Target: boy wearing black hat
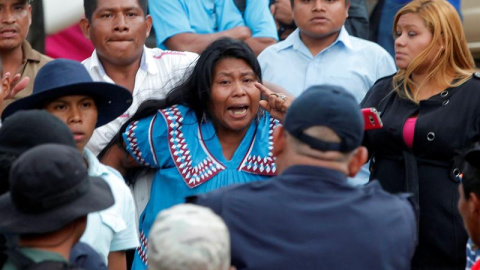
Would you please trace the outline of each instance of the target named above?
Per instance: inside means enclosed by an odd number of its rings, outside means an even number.
[[[7,119],[0,128],[0,196],[9,191],[9,177],[10,169],[14,161],[22,154],[33,147],[48,143],[52,143],[70,146],[75,148],[76,144],[69,128],[61,120],[49,113],[43,110],[30,110],[18,112]],[[100,270],[107,268],[99,254],[86,244],[79,242],[73,247],[70,258],[71,262],[88,270]],[[7,248],[6,242],[4,237],[0,234],[0,266],[3,264],[6,256],[4,252]]]
[[[114,119],[128,108],[132,99],[130,92],[122,87],[113,84],[93,81],[84,67],[78,62],[62,59],[57,59],[45,65],[39,72],[35,80],[33,94],[28,97],[16,101],[8,106],[2,114],[2,120],[17,111],[33,109],[44,109],[54,115],[67,124],[73,134],[77,148],[83,155],[90,175],[101,177],[110,185],[115,199],[115,205],[103,211],[90,214],[86,230],[81,240],[95,248],[100,253],[110,269],[126,269],[125,250],[137,248],[138,244],[138,237],[135,222],[135,208],[130,191],[118,172],[100,163],[96,157],[89,151],[85,147],[95,128],[107,123]]]
[[[32,264],[42,263],[44,267],[38,269],[67,269],[68,261],[72,247],[78,242],[86,227],[88,213],[103,210],[113,205],[114,199],[109,186],[103,179],[89,176],[82,157],[75,148],[69,146],[52,144],[46,144],[36,147],[26,152],[14,162],[10,174],[10,192],[0,197],[0,231],[19,235],[19,248],[10,250],[6,264],[1,269],[6,270],[16,270]]]
[[[413,207],[406,198],[386,193],[377,182],[357,188],[347,183],[347,176],[352,177],[358,172],[367,159],[367,149],[361,145],[364,131],[364,124],[360,108],[354,96],[336,86],[316,86],[307,90],[294,101],[287,111],[283,126],[278,126],[274,132],[274,154],[279,175],[266,182],[252,183],[225,189],[199,196],[195,202],[211,208],[224,219],[230,231],[232,248],[232,264],[238,269],[300,269],[307,270],[330,269],[408,269],[416,246],[416,221]]]
[[[48,143],[55,143],[75,147],[76,145],[71,132],[64,123],[46,111],[38,110],[31,110],[27,111],[18,112],[3,123],[0,129],[0,196],[9,190],[9,185],[8,181],[10,168],[13,163],[21,154],[35,146]]]

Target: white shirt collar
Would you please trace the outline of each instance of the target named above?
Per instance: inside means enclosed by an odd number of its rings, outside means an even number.
[[[278,51],[291,47],[296,50],[300,50],[301,47],[306,47],[300,37],[300,31],[298,28],[288,36],[284,41],[279,43],[278,50]],[[338,43],[342,43],[346,47],[350,49],[352,49],[352,43],[351,38],[344,26],[342,26],[339,35],[335,41],[329,46],[327,48],[331,47],[337,44]]]
[[[141,60],[139,69],[145,72],[153,74],[158,74],[159,70],[156,64],[155,65],[155,60],[151,51],[145,46],[144,47]],[[100,61],[96,50],[94,50],[90,58],[90,63],[89,67],[90,71],[94,71],[101,76],[104,80],[109,82],[114,83],[108,76],[105,71],[103,66]]]

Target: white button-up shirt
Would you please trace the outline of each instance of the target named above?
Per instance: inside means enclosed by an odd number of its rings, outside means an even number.
[[[144,47],[144,51],[139,68],[136,75],[133,93],[133,99],[132,104],[128,110],[116,119],[105,125],[96,129],[87,146],[96,156],[110,141],[124,123],[135,113],[142,102],[149,99],[161,99],[183,78],[186,71],[196,63],[197,54],[189,52],[166,51],[156,48],[153,49]],[[106,73],[95,50],[91,57],[82,62],[92,77],[94,81],[100,81],[104,82],[115,83]]]

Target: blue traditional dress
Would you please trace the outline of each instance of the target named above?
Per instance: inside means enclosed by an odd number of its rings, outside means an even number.
[[[224,158],[221,145],[211,122],[202,123],[197,119],[193,110],[181,105],[176,105],[159,111],[154,115],[132,122],[127,128],[123,136],[128,151],[140,164],[157,169],[154,178],[151,189],[150,199],[140,218],[139,224],[140,236],[140,246],[137,250],[132,269],[145,269],[147,260],[148,237],[150,229],[158,213],[162,210],[183,202],[185,197],[211,191],[218,188],[233,184],[241,184],[261,180],[265,180],[276,174],[276,166],[272,151],[273,147],[273,130],[279,122],[266,113],[259,119],[253,121],[239,146],[230,161]]]

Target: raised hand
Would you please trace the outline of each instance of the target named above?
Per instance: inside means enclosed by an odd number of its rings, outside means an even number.
[[[264,109],[269,112],[271,116],[283,122],[286,112],[293,100],[293,97],[283,93],[274,92],[269,89],[263,85],[259,83],[255,83],[255,86],[260,90],[263,95],[264,100],[260,100],[260,106]]]

